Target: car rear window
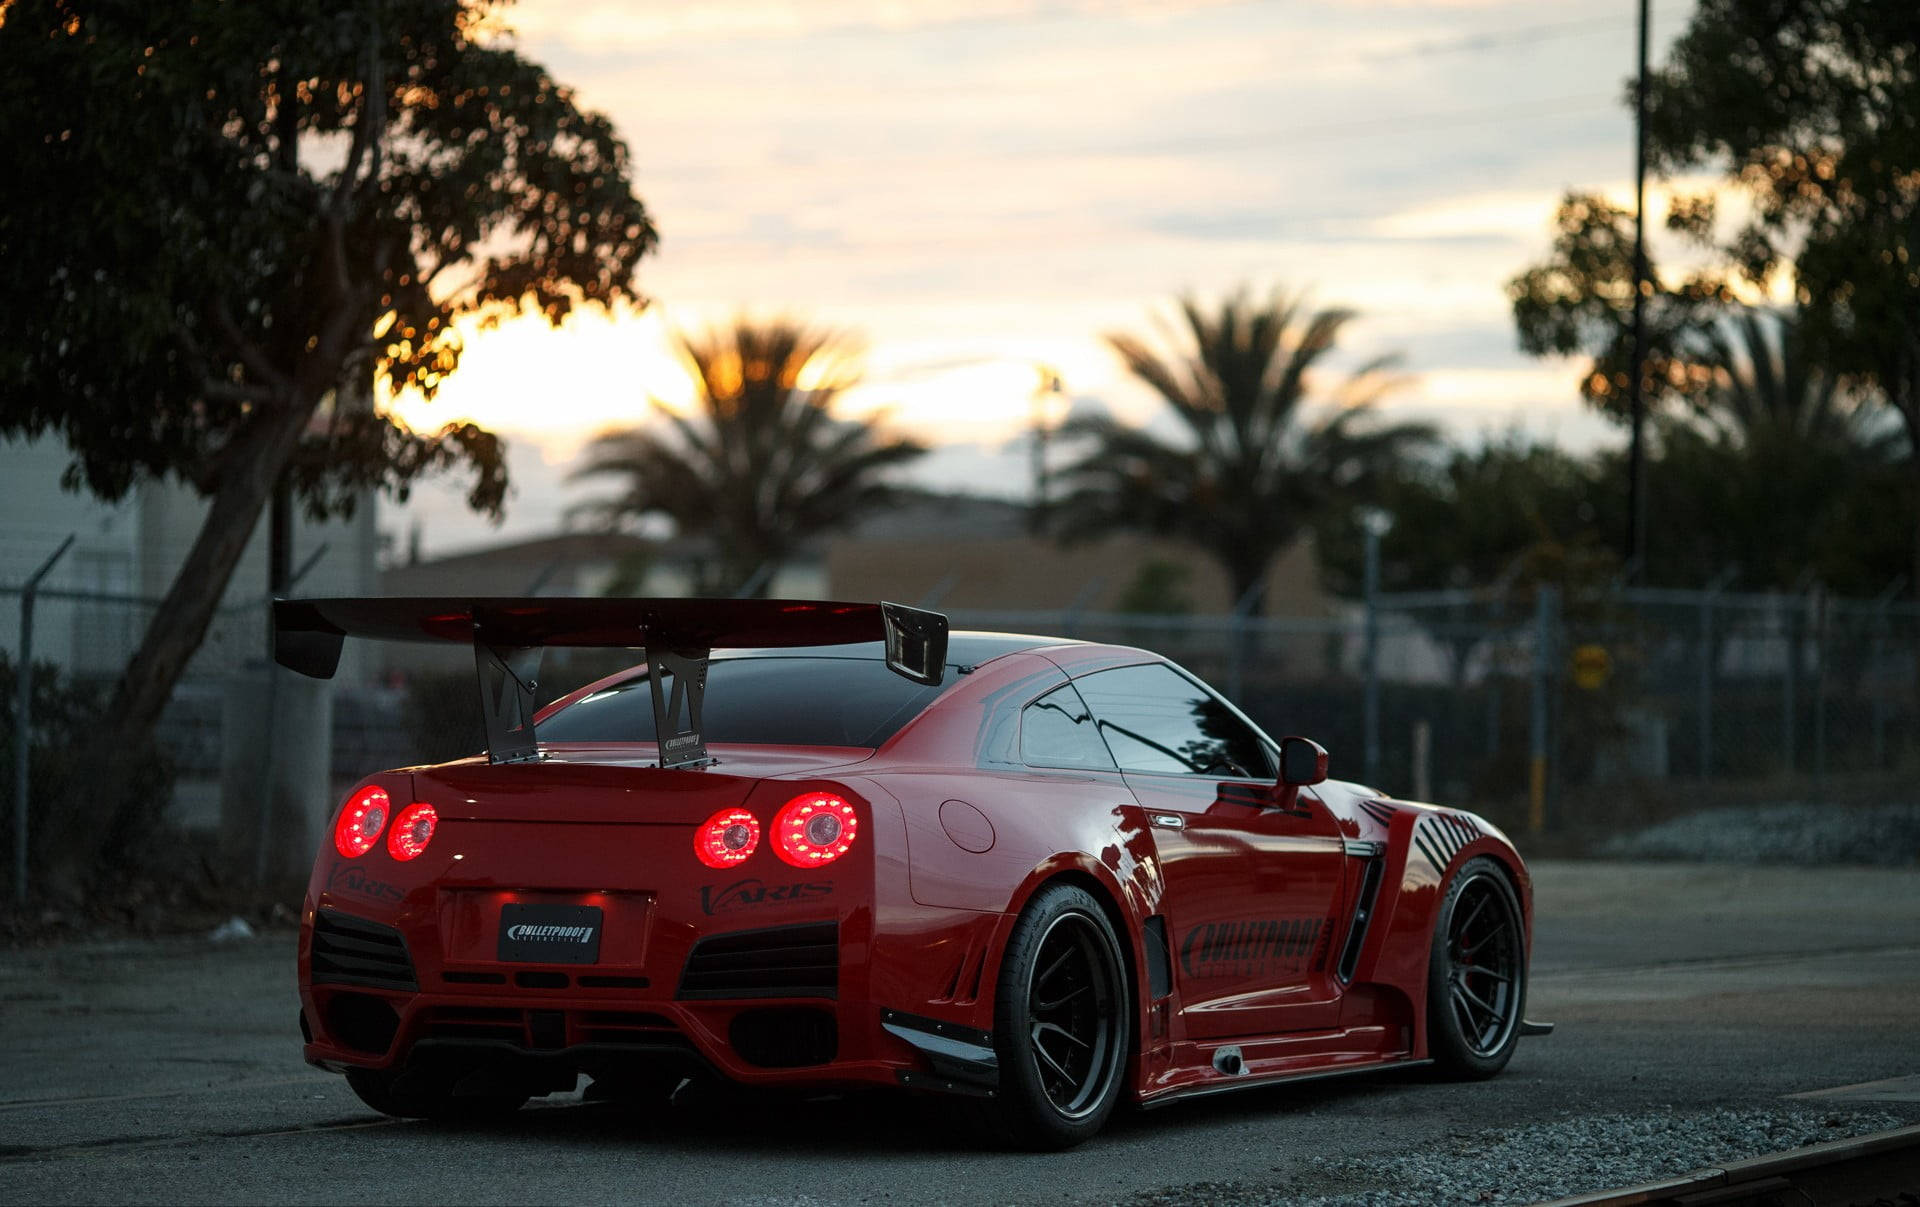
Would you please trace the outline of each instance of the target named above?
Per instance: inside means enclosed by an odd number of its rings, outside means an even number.
[[[702,714],[704,736],[707,743],[879,747],[938,696],[943,687],[915,684],[873,659],[791,657],[715,658],[709,665]],[[648,676],[640,675],[575,702],[539,724],[538,739],[552,742],[653,741],[655,737]]]

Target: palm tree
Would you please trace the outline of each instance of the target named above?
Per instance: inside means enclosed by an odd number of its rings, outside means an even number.
[[[1389,467],[1435,438],[1425,425],[1377,423],[1371,407],[1393,383],[1390,357],[1367,363],[1334,388],[1324,409],[1309,404],[1317,363],[1330,351],[1353,312],[1339,308],[1308,311],[1304,297],[1275,294],[1256,302],[1243,289],[1208,313],[1190,296],[1179,303],[1184,331],[1160,325],[1162,341],[1180,351],[1164,355],[1145,341],[1123,333],[1106,337],[1131,373],[1159,393],[1186,430],[1176,443],[1105,416],[1072,421],[1063,434],[1091,442],[1087,451],[1060,474],[1067,493],[1060,510],[1062,535],[1070,538],[1122,528],[1179,536],[1205,547],[1227,572],[1237,599],[1262,581],[1269,565],[1325,507],[1356,498]]]
[[[1874,461],[1897,455],[1900,430],[1881,411],[1816,359],[1800,320],[1791,313],[1776,313],[1748,308],[1708,328],[1698,336],[1712,384],[1701,394],[1697,408],[1714,434],[1730,444],[1754,450],[1780,443]]]
[[[892,496],[885,472],[923,455],[925,448],[912,440],[880,437],[870,423],[835,419],[829,412],[834,401],[859,378],[848,338],[782,319],[759,322],[741,317],[700,337],[676,336],[676,344],[695,377],[695,414],[684,415],[652,399],[652,422],[601,434],[592,442],[573,478],[610,478],[621,482],[621,493],[581,508],[613,524],[647,515],[667,516],[681,534],[705,537],[714,551],[693,586],[701,594],[762,594],[773,572],[809,538],[845,526]]]
[[[1649,494],[1661,523],[1653,541],[1674,582],[1691,585],[1735,565],[1744,584],[1757,588],[1790,588],[1811,571],[1830,588],[1872,593],[1903,568],[1885,513],[1899,510],[1896,472],[1905,450],[1905,431],[1889,411],[1823,367],[1810,352],[1802,326],[1792,314],[1745,309],[1698,334],[1698,359],[1712,374],[1688,415],[1666,417],[1658,425],[1659,457]]]

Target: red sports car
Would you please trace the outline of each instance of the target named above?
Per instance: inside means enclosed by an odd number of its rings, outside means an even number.
[[[818,1091],[880,1085],[954,1097],[1003,1142],[1048,1149],[1088,1139],[1123,1099],[1146,1107],[1249,1085],[1430,1064],[1455,1077],[1487,1077],[1504,1067],[1522,1033],[1530,940],[1531,881],[1512,844],[1482,818],[1327,779],[1327,752],[1303,736],[1272,741],[1223,697],[1167,659],[1139,649],[1012,634],[948,632],[944,616],[895,605],[750,600],[348,599],[278,602],[275,656],[303,674],[331,676],[346,635],[471,644],[490,746],[487,755],[372,775],[347,796],[309,881],[299,946],[300,1023],[308,1062],[343,1074],[368,1105],[399,1117],[508,1112],[589,1074],[597,1094],[662,1102],[692,1077]],[[644,649],[642,664],[534,710],[539,652],[549,645]]]

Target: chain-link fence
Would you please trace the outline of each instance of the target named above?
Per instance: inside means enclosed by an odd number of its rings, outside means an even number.
[[[1335,776],[1369,782],[1397,795],[1466,804],[1519,831],[1622,828],[1643,817],[1650,802],[1704,800],[1764,784],[1773,798],[1887,781],[1914,753],[1920,606],[1799,594],[1756,595],[1622,589],[1568,601],[1547,590],[1525,600],[1469,591],[1390,596],[1322,618],[955,611],[953,625],[1141,646],[1168,655],[1214,684],[1271,733],[1309,735],[1331,750]],[[371,771],[455,757],[484,748],[469,651],[352,643],[340,677],[324,687],[269,668],[267,606],[257,600],[223,608],[175,692],[157,737],[175,772],[164,814],[178,827],[231,831],[238,814],[270,807],[249,782],[286,761],[289,725],[320,731],[325,747],[299,774],[324,777],[331,799]],[[157,603],[104,592],[0,586],[0,650],[17,666],[26,613],[32,612],[33,659],[105,695],[131,656]],[[627,651],[549,651],[540,681],[544,702],[633,660]],[[30,750],[61,741],[27,699],[4,703],[12,730],[0,758],[11,823],[20,816],[16,738],[30,737]],[[53,791],[34,776],[29,797]]]

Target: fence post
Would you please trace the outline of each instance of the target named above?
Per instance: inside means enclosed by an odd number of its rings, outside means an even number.
[[[32,624],[35,596],[40,583],[73,544],[78,534],[69,534],[57,549],[27,580],[21,595],[20,653],[17,667],[15,735],[14,860],[14,897],[16,904],[24,906],[28,898],[29,788],[29,769],[32,702]]]
[[[1414,722],[1412,730],[1412,768],[1411,775],[1414,799],[1420,801],[1432,800],[1431,779],[1431,723],[1425,717]]]
[[[1826,659],[1827,598],[1823,587],[1816,586],[1814,590],[1813,650],[1815,657],[1813,692],[1813,774],[1816,790],[1823,785],[1826,759],[1826,732],[1825,701],[1827,672]]]
[[[1785,650],[1782,698],[1782,752],[1784,772],[1790,777],[1795,771],[1797,762],[1795,744],[1796,734],[1795,717],[1797,705],[1796,696],[1799,649],[1797,616],[1790,607],[1780,612]]]
[[[1712,769],[1713,724],[1714,640],[1714,626],[1713,619],[1714,593],[1710,590],[1702,594],[1699,606],[1699,633],[1698,722],[1699,728],[1698,747],[1699,757],[1698,774],[1703,781],[1710,778]]]
[[[274,763],[278,721],[278,692],[280,668],[274,656],[276,639],[273,615],[274,599],[271,592],[265,600],[267,655],[264,664],[266,679],[265,773],[254,852],[253,883],[261,886],[266,883],[269,848],[268,839],[273,817],[279,801],[279,778]],[[323,541],[287,579],[285,586],[290,596],[294,586],[310,572],[328,552],[331,543]],[[528,593],[538,590],[537,581]]]
[[[1536,593],[1531,721],[1530,727],[1529,832],[1538,836],[1545,828],[1548,738],[1549,692],[1554,653],[1554,621],[1557,604],[1557,589],[1543,584]]]

